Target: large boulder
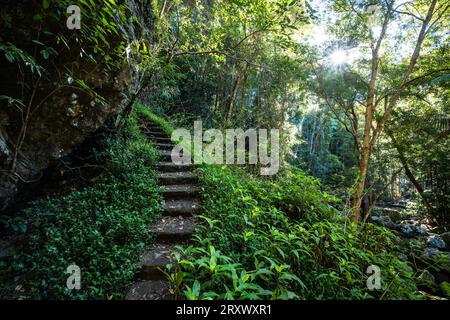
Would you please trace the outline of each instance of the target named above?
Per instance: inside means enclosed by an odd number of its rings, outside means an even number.
[[[395,225],[389,216],[371,216],[370,219],[372,222],[381,226],[392,229],[396,226]]]
[[[441,272],[446,272],[446,273],[450,274],[450,253],[448,252],[444,252],[436,248],[432,248],[428,247],[423,250],[423,251],[420,256],[421,259],[427,261],[437,270]]]
[[[130,69],[125,63],[114,68],[105,68],[103,63],[94,63],[83,55],[81,48],[64,24],[56,25],[54,20],[44,18],[43,23],[30,23],[41,11],[42,2],[31,3],[24,0],[6,0],[2,5],[2,13],[0,17],[0,34],[4,43],[11,43],[25,52],[32,54],[34,47],[40,45],[32,41],[42,29],[50,35],[41,41],[52,44],[52,37],[57,34],[67,33],[66,37],[70,50],[66,49],[61,41],[61,53],[51,59],[51,64],[38,53],[35,58],[38,63],[45,67],[45,77],[41,77],[38,83],[33,79],[35,90],[33,96],[28,91],[24,96],[25,104],[21,111],[16,107],[7,106],[6,100],[0,100],[0,212],[13,202],[16,195],[30,183],[40,179],[44,170],[57,160],[69,154],[91,134],[104,124],[108,118],[119,113],[127,102],[126,93],[131,80]],[[0,80],[1,86],[0,95],[21,99],[23,89],[18,81],[21,72],[30,72],[28,68],[20,69],[17,61],[8,61],[2,52],[0,56]],[[16,146],[20,132],[25,128],[25,137],[17,150]],[[108,39],[112,48],[119,43],[118,39]],[[24,121],[27,109],[31,110],[28,121]],[[32,83],[28,76],[26,86]],[[69,66],[72,74],[66,74]]]
[[[423,225],[419,225],[415,227],[416,231],[417,234],[421,236],[426,236],[428,233],[428,229]]]
[[[424,225],[416,224],[404,223],[400,223],[395,225],[395,230],[397,230],[404,237],[410,238],[415,237],[425,236],[428,235],[428,230]]]
[[[373,210],[372,214],[376,216],[388,216],[391,220],[395,221],[399,221],[401,218],[401,210],[393,208],[385,207],[375,207]]]
[[[397,231],[398,231],[405,237],[410,238],[415,236],[415,230],[414,226],[407,224],[399,224],[395,227]]]

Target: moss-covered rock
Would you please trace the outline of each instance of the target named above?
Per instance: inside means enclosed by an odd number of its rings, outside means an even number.
[[[64,1],[54,2],[50,8],[43,10],[41,2],[17,1],[7,0],[2,3],[2,13],[0,17],[0,50],[1,54],[0,69],[1,96],[7,96],[21,102],[21,107],[13,106],[8,99],[0,99],[0,211],[10,205],[17,194],[31,181],[40,180],[43,171],[56,160],[69,154],[93,132],[103,125],[108,117],[118,113],[126,102],[123,95],[131,81],[130,69],[124,64],[119,63],[113,68],[98,62],[105,59],[101,55],[87,58],[87,40],[84,33],[73,37],[73,31],[61,27],[65,22],[65,16],[55,14]],[[112,52],[120,43],[120,35],[104,33]],[[9,59],[2,58],[6,54],[10,54]],[[40,23],[29,23],[38,19]],[[40,50],[45,50],[46,54],[40,54]],[[24,59],[31,59],[28,65]],[[30,69],[29,65],[34,65],[34,69]],[[19,140],[22,133],[23,139]]]

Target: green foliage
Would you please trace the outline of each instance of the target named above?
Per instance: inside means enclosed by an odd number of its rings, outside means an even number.
[[[133,82],[128,93],[139,93],[146,106],[137,103],[134,109],[161,126],[170,135],[173,129],[170,123],[159,116],[161,111],[172,111],[171,123],[192,124],[192,120],[201,117],[206,127],[281,128],[283,149],[288,149],[291,132],[285,126],[286,122],[303,126],[291,163],[306,168],[337,195],[350,186],[357,176],[358,142],[362,133],[368,81],[372,64],[366,55],[374,40],[368,22],[367,1],[333,0],[325,10],[332,10],[323,15],[333,36],[319,48],[305,43],[304,27],[314,9],[309,1],[285,0],[150,1],[80,0],[82,19],[81,30],[73,31],[57,27],[65,24],[66,10],[72,0],[44,0],[30,10],[34,28],[24,43],[16,42],[13,24],[1,15],[1,24],[11,32],[0,39],[0,53],[17,76],[17,91],[0,94],[0,101],[13,108],[19,121],[25,110],[33,112],[60,87],[74,86],[93,97],[95,102],[107,103],[91,86],[89,79],[81,80],[85,66],[99,68],[109,79],[117,71],[128,62],[133,74]],[[394,236],[384,229],[369,225],[358,231],[336,209],[337,199],[320,191],[319,181],[296,170],[283,171],[275,180],[260,180],[229,168],[205,167],[200,171],[204,198],[203,225],[193,246],[181,250],[179,266],[169,266],[168,278],[176,285],[178,295],[191,299],[338,299],[365,298],[396,299],[414,297],[414,286],[408,266],[394,257],[397,247]],[[14,268],[27,274],[27,293],[35,298],[119,298],[135,271],[134,261],[147,235],[147,223],[157,217],[159,200],[154,173],[149,167],[155,162],[156,152],[140,134],[133,121],[119,137],[106,139],[107,150],[99,157],[106,163],[107,173],[95,185],[60,198],[39,201],[10,224],[16,231],[26,233],[29,245],[16,259]],[[366,193],[370,199],[374,190],[382,193],[400,164],[393,156],[402,150],[411,169],[423,185],[436,220],[448,222],[448,60],[448,46],[442,42],[442,23],[436,23],[421,53],[421,59],[400,98],[401,107],[394,110],[386,127],[393,130],[401,147],[395,152],[384,134],[374,149]],[[418,27],[399,12],[391,17],[398,27],[383,44],[377,81],[375,121],[383,115],[383,96],[391,97],[409,63],[404,48],[412,47]],[[65,288],[65,269],[74,262],[82,269],[82,290],[70,292]],[[382,290],[371,292],[365,287],[366,267],[372,264],[380,265],[382,272]],[[361,51],[355,62],[328,66],[330,52],[337,48]],[[417,7],[420,14],[425,13],[426,1],[402,5]],[[380,7],[385,13],[387,2]]]
[[[264,181],[252,178],[239,171],[233,171],[227,167],[210,166],[200,169],[203,194],[203,223],[193,245],[186,249],[180,248],[182,254],[176,255],[179,265],[169,265],[169,279],[174,283],[177,293],[189,299],[381,299],[397,299],[414,298],[415,287],[409,266],[396,257],[396,239],[390,231],[371,225],[359,234],[331,205],[335,199],[320,192],[316,180],[299,171],[285,172],[277,181]],[[378,265],[382,271],[382,290],[370,292],[366,287],[368,265]]]
[[[13,271],[26,274],[26,295],[36,299],[122,299],[137,268],[136,263],[145,243],[149,239],[148,224],[157,219],[160,214],[160,199],[154,170],[150,167],[156,162],[156,150],[141,134],[134,117],[118,136],[105,138],[105,150],[98,155],[100,160],[104,162],[107,170],[98,182],[81,190],[75,190],[62,197],[40,200],[24,211],[9,224],[18,232],[24,232],[26,245],[21,253],[14,258]],[[66,280],[69,274],[64,273],[70,264],[77,264],[81,269],[81,290],[70,291],[66,287]]]
[[[19,64],[23,64],[24,66],[28,67],[33,74],[38,74],[40,77],[44,71],[44,68],[36,62],[35,58],[29,54],[18,48],[14,44],[10,43],[4,43],[0,42],[0,52],[4,53],[5,57],[10,64],[15,62]]]
[[[173,132],[173,128],[171,124],[164,118],[157,115],[152,112],[145,106],[142,103],[139,102],[135,103],[134,107],[136,111],[143,115],[155,123],[161,126],[166,133],[166,134],[170,136]]]
[[[129,9],[126,2],[122,3],[115,0],[107,0],[98,2],[90,0],[80,0],[77,4],[81,11],[81,28],[76,36],[76,42],[84,59],[88,59],[95,63],[102,63],[107,71],[114,71],[125,63],[125,44],[124,35],[120,33],[120,27],[126,23],[126,19],[129,14]],[[69,6],[73,4],[70,0],[58,0],[55,5],[65,13]],[[67,46],[72,45],[68,39],[72,36],[62,33],[57,35],[57,44],[62,43]],[[64,14],[62,23],[68,18]]]
[[[446,297],[450,297],[450,283],[446,282],[442,282],[440,285],[440,287],[442,291]]]
[[[305,166],[313,175],[321,178],[335,190],[350,186],[349,182],[366,175],[363,205],[364,212],[374,199],[392,200],[421,198],[430,216],[440,225],[448,225],[448,160],[448,107],[448,43],[444,37],[449,11],[438,3],[432,11],[433,28],[427,32],[423,43],[417,39],[422,21],[419,16],[426,17],[432,1],[414,1],[400,4],[401,10],[395,5],[395,1],[332,0],[325,12],[326,19],[328,39],[315,44],[308,44],[305,72],[311,74],[304,81],[308,86],[308,92],[313,94],[317,100],[309,98],[305,109],[310,109],[303,118],[302,137],[307,142],[297,147],[295,163],[307,162]],[[360,166],[363,136],[371,133],[372,147],[367,175],[353,174]],[[335,52],[341,52],[347,57],[338,63],[331,58]],[[417,62],[411,51],[405,51],[404,47],[415,48],[421,52]],[[380,49],[375,58],[367,48],[376,48],[378,44]],[[415,11],[417,20],[406,14],[412,7]],[[364,123],[371,108],[374,119]],[[373,92],[375,104],[372,109],[370,92]],[[374,69],[374,62],[379,62],[380,68]],[[340,134],[339,141],[335,142],[336,132]],[[405,73],[409,66],[413,72]],[[337,124],[336,131],[329,129]],[[377,133],[371,132],[372,128],[377,128]],[[381,32],[383,24],[387,32]],[[394,28],[396,32],[388,32]]]
[[[433,104],[429,104],[414,97],[405,100],[405,105],[393,115],[392,124],[389,128],[393,137],[395,137],[396,143],[391,143],[383,147],[387,150],[390,146],[397,154],[403,155],[405,162],[423,187],[425,192],[424,196],[429,205],[424,208],[423,212],[443,226],[450,226],[450,208],[448,204],[450,199],[448,182],[450,178],[450,168],[448,158],[448,152],[450,145],[449,133],[450,129],[448,97],[449,93],[449,83],[438,87],[426,88],[422,87],[411,89],[412,94],[422,94],[425,89],[438,92],[442,90],[447,93],[437,96]],[[387,155],[392,158],[392,151]],[[419,198],[423,204],[424,199]]]

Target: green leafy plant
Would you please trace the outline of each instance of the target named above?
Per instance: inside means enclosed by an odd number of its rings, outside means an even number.
[[[37,299],[119,299],[123,297],[136,271],[138,256],[144,248],[145,242],[151,240],[147,225],[160,216],[160,197],[154,171],[152,165],[156,162],[157,154],[151,143],[140,133],[136,118],[132,117],[122,131],[115,136],[108,136],[104,141],[105,149],[97,155],[99,161],[104,162],[107,170],[96,183],[80,190],[73,190],[68,195],[38,201],[9,222],[11,229],[24,234],[25,247],[14,259],[11,270],[18,274],[23,274],[25,278],[25,296]],[[66,269],[70,264],[75,264],[81,268],[81,290],[69,290],[66,286]]]
[[[189,299],[391,299],[414,298],[416,289],[409,266],[394,255],[397,249],[394,235],[385,229],[370,225],[360,232],[334,209],[331,205],[335,199],[320,192],[318,182],[299,171],[293,170],[282,174],[279,179],[270,181],[253,178],[240,170],[233,170],[227,167],[208,166],[197,170],[201,177],[203,201],[203,215],[199,217],[204,221],[192,245],[187,248],[180,248],[181,254],[177,255],[178,265],[169,267],[168,275],[178,293]],[[369,291],[366,286],[367,277],[366,268],[373,263],[382,269],[382,289],[378,291]]]

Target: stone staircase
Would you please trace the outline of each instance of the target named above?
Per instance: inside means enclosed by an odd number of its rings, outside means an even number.
[[[171,262],[171,254],[177,250],[174,246],[185,244],[191,237],[195,230],[197,222],[195,216],[201,206],[198,199],[199,191],[197,184],[197,177],[192,171],[194,165],[188,164],[177,165],[171,162],[171,152],[173,144],[168,136],[159,126],[153,124],[148,126],[146,134],[154,141],[161,154],[160,161],[156,166],[158,172],[158,177],[163,196],[162,206],[164,210],[162,218],[148,227],[155,237],[155,243],[146,249],[140,258],[140,271],[137,276],[137,281],[133,285],[126,297],[127,300],[164,300],[172,298],[169,291],[170,285],[161,269],[164,269],[165,265]]]

